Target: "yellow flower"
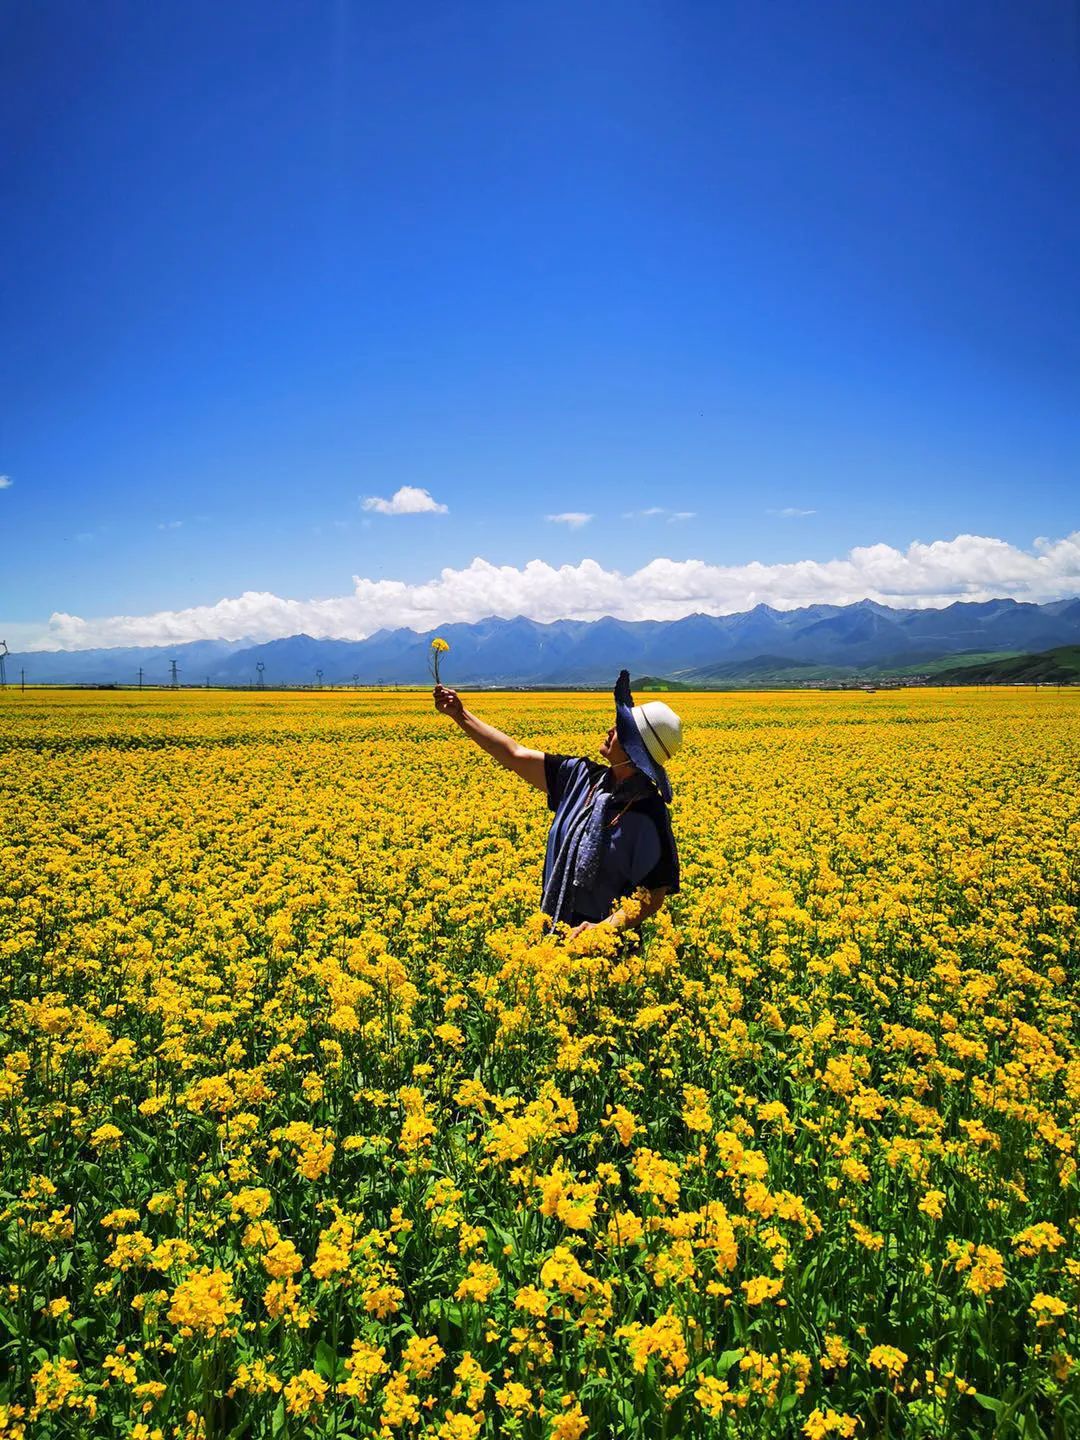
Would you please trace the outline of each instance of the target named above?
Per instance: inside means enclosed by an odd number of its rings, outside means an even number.
[[[839,1371],[847,1366],[849,1358],[848,1348],[841,1337],[836,1334],[830,1334],[825,1337],[823,1351],[819,1362],[823,1370],[830,1370]]]
[[[442,637],[434,637],[431,642],[431,672],[434,678],[436,685],[440,684],[439,664],[442,655],[449,651],[450,646]]]
[[[303,1261],[292,1242],[288,1240],[280,1240],[266,1251],[262,1258],[263,1267],[268,1274],[279,1279],[296,1274],[303,1269]]]
[[[284,1385],[284,1396],[288,1413],[294,1415],[303,1415],[322,1403],[329,1389],[328,1383],[315,1372],[309,1369],[304,1369]]]
[[[376,1347],[362,1340],[353,1340],[351,1353],[343,1363],[348,1378],[337,1386],[339,1393],[355,1399],[360,1403],[365,1402],[378,1377],[388,1369],[385,1359],[385,1347]]]
[[[469,1352],[465,1352],[461,1361],[454,1371],[456,1382],[450,1394],[455,1398],[465,1397],[468,1408],[473,1411],[479,1410],[482,1405],[487,1386],[491,1378],[490,1373],[485,1371]]]
[[[384,1388],[382,1399],[381,1422],[384,1427],[391,1429],[403,1428],[416,1423],[420,1419],[419,1400],[408,1388],[408,1375],[402,1370],[393,1375]]]
[[[445,1357],[445,1352],[434,1337],[422,1338],[414,1335],[405,1344],[402,1351],[402,1365],[411,1375],[420,1380],[428,1380]]]
[[[267,1189],[237,1189],[236,1194],[229,1197],[229,1209],[233,1215],[246,1215],[247,1220],[258,1220],[259,1215],[265,1215],[271,1205],[271,1195]]]
[[[34,1402],[30,1412],[30,1418],[35,1421],[43,1411],[77,1410],[84,1409],[92,1420],[96,1414],[97,1402],[95,1397],[85,1391],[82,1378],[78,1373],[78,1363],[71,1358],[60,1358],[54,1361],[45,1360],[31,1377],[34,1394]]]
[[[277,1374],[273,1372],[263,1360],[257,1360],[249,1364],[242,1363],[238,1366],[233,1384],[236,1389],[254,1394],[277,1393],[282,1390],[282,1383]]]
[[[897,1348],[886,1345],[880,1345],[872,1348],[868,1357],[868,1363],[871,1368],[884,1370],[891,1378],[898,1379],[907,1363],[909,1358],[907,1354]]]
[[[1066,1303],[1057,1298],[1039,1292],[1034,1298],[1029,1308],[1030,1312],[1036,1319],[1036,1323],[1040,1327],[1052,1324],[1068,1313],[1069,1308]]]
[[[495,1398],[501,1408],[515,1415],[527,1415],[532,1413],[532,1391],[517,1381],[510,1381],[496,1391]]]
[[[498,1272],[488,1262],[474,1261],[469,1264],[465,1277],[455,1290],[455,1298],[459,1300],[469,1300],[481,1304],[485,1303],[499,1286],[501,1282]]]
[[[802,1427],[803,1433],[810,1440],[825,1440],[830,1435],[838,1435],[848,1440],[856,1434],[858,1421],[854,1417],[839,1413],[829,1408],[815,1408]]]
[[[120,1208],[110,1212],[99,1221],[102,1227],[109,1230],[120,1230],[138,1224],[140,1216],[139,1211],[128,1208]]]
[[[677,1315],[669,1310],[647,1325],[634,1321],[615,1330],[618,1337],[626,1339],[635,1370],[642,1373],[653,1355],[662,1359],[665,1374],[681,1377],[690,1363],[682,1323]]]
[[[334,1223],[321,1233],[317,1247],[316,1256],[311,1266],[311,1273],[317,1280],[326,1280],[349,1271],[355,1230],[351,1222],[340,1216]]]
[[[642,1129],[634,1113],[621,1104],[615,1107],[610,1117],[606,1118],[603,1123],[614,1129],[622,1145],[629,1146],[635,1134]]]
[[[117,1151],[123,1138],[123,1132],[116,1126],[110,1123],[105,1123],[98,1127],[90,1136],[90,1143],[95,1149],[105,1151]]]
[[[694,1392],[695,1398],[704,1412],[713,1419],[720,1418],[725,1404],[734,1405],[735,1398],[729,1386],[726,1382],[711,1376],[703,1376]]]
[[[987,1295],[991,1290],[1004,1287],[1006,1282],[1002,1255],[994,1247],[979,1245],[974,1250],[974,1262],[965,1282],[967,1287],[976,1294]]]
[[[447,1412],[434,1433],[435,1440],[478,1440],[484,1421],[484,1416]]]
[[[574,1404],[560,1415],[553,1417],[549,1433],[549,1440],[580,1440],[588,1431],[588,1416],[584,1414],[579,1405]]]
[[[1042,1253],[1053,1253],[1065,1243],[1065,1238],[1054,1224],[1041,1222],[1031,1226],[1014,1236],[1012,1242],[1020,1256],[1029,1257]]]
[[[941,1190],[929,1190],[923,1197],[918,1206],[919,1211],[935,1221],[941,1219],[943,1212],[945,1196]]]
[[[884,1237],[871,1231],[853,1219],[849,1221],[849,1225],[857,1241],[867,1249],[873,1252],[880,1252],[884,1245]]]
[[[759,1276],[747,1281],[742,1282],[742,1287],[746,1295],[746,1301],[749,1306],[756,1306],[779,1295],[783,1287],[783,1280]]]
[[[596,1292],[598,1285],[596,1279],[581,1266],[569,1246],[557,1246],[550,1257],[541,1266],[540,1276],[542,1284],[549,1289],[555,1289],[578,1302],[583,1302]]]
[[[228,1272],[203,1266],[198,1272],[176,1286],[171,1297],[168,1319],[181,1330],[181,1334],[194,1334],[208,1337],[224,1333],[229,1327],[231,1317],[239,1313],[241,1305],[232,1295],[232,1275]]]
[[[527,1286],[518,1290],[515,1296],[514,1303],[515,1307],[537,1317],[542,1316],[547,1313],[550,1305],[550,1299],[541,1291],[532,1286]]]

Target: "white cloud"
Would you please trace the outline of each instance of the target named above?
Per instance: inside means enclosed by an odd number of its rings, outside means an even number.
[[[789,506],[778,509],[770,509],[766,511],[767,514],[784,518],[801,518],[810,516],[816,514],[816,510],[792,506]]]
[[[595,517],[591,514],[582,512],[563,512],[555,514],[549,514],[545,517],[547,521],[566,525],[572,529],[578,529],[589,523]]]
[[[167,522],[159,522],[157,526],[158,530],[162,531],[178,529],[182,527],[184,522],[181,520],[172,520]]]
[[[5,475],[0,475],[0,490],[10,488],[14,483],[9,475],[3,474]]]
[[[623,512],[622,518],[627,520],[650,519],[658,519],[665,516],[668,523],[674,523],[695,518],[696,512],[680,511],[671,511],[667,507],[653,506],[637,511]]]
[[[718,566],[704,561],[657,558],[630,575],[606,569],[592,559],[556,568],[537,558],[521,567],[498,566],[478,557],[462,569],[445,568],[432,580],[417,584],[354,575],[350,594],[321,600],[297,600],[251,590],[213,604],[145,615],[88,619],[58,611],[40,626],[18,625],[23,649],[82,649],[102,646],[166,644],[208,638],[267,640],[304,632],[314,636],[359,639],[381,627],[410,627],[420,631],[448,621],[474,621],[493,614],[510,617],[521,614],[543,621],[565,618],[594,619],[606,614],[628,619],[674,619],[695,612],[722,614],[746,610],[763,601],[781,610],[818,602],[845,604],[866,598],[901,607],[930,608],[961,600],[981,601],[1001,597],[1044,602],[1080,594],[1080,529],[1065,538],[1024,549],[995,538],[969,535],[928,543],[914,542],[903,551],[884,544],[855,548],[841,559]]]
[[[364,497],[362,501],[362,509],[384,515],[406,515],[424,513],[448,513],[448,506],[436,501],[425,488],[407,485],[402,485],[389,500],[381,497],[373,496]]]

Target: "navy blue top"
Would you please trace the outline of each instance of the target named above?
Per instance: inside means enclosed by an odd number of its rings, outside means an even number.
[[[652,889],[666,886],[670,895],[679,892],[678,857],[666,806],[658,793],[635,801],[604,833],[596,884],[589,893],[573,888],[572,899],[575,920],[603,920],[610,914],[615,901],[629,895],[640,886]],[[547,753],[544,757],[548,807],[554,814],[547,841],[543,880],[545,889],[568,822],[587,805],[591,787],[599,781],[605,789],[613,784],[613,773],[609,767],[586,758]]]

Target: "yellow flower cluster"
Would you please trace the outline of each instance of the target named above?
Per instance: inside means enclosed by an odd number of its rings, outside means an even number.
[[[542,796],[492,764],[417,692],[204,693],[3,692],[0,712],[0,1436],[107,1433],[147,1440],[368,1434],[382,1440],[578,1440],[587,1435],[842,1437],[1073,1433],[1080,1413],[1080,1035],[1076,1022],[1080,969],[1080,693],[1032,691],[679,696],[687,741],[672,771],[683,888],[634,941],[603,927],[568,943],[545,934],[537,906],[547,813]],[[593,755],[611,719],[607,695],[487,695],[475,707],[501,728],[545,750]]]

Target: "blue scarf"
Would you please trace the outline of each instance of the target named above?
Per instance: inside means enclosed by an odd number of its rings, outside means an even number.
[[[575,909],[574,892],[589,893],[593,888],[598,877],[601,848],[608,822],[616,809],[624,809],[653,792],[654,788],[642,774],[636,772],[624,782],[613,787],[607,784],[608,776],[603,777],[598,788],[567,825],[559,848],[554,858],[548,882],[542,897],[541,908],[551,918],[552,926],[562,921],[569,922]]]

